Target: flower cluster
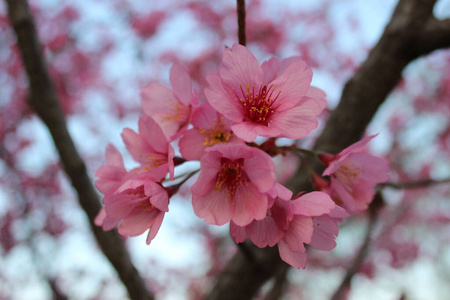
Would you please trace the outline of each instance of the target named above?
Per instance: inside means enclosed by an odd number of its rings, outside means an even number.
[[[281,152],[274,141],[278,138],[301,139],[318,126],[317,117],[326,106],[325,93],[311,85],[312,72],[307,63],[298,57],[280,60],[273,58],[260,65],[254,56],[243,46],[236,44],[225,50],[218,74],[207,76],[209,87],[204,90],[206,99],[201,106],[187,71],[181,64],[174,64],[170,73],[171,89],[158,83],[151,83],[141,89],[142,115],[139,120],[139,130],[124,129],[122,136],[125,146],[139,166],[127,172],[120,153],[110,144],[106,152],[107,163],[96,171],[96,186],[104,195],[104,208],[95,221],[107,231],[118,225],[118,232],[125,236],[137,236],[149,229],[147,244],[155,237],[169,208],[169,199],[186,180],[173,185],[161,183],[174,180],[174,168],[185,161],[200,160],[198,180],[192,186],[192,203],[195,214],[210,224],[221,225],[229,223],[231,235],[238,244],[249,238],[257,247],[278,246],[281,259],[295,267],[304,269],[306,262],[305,243],[314,248],[327,251],[333,249],[341,220],[353,213],[365,209],[372,199],[375,185],[387,179],[388,166],[385,161],[366,153],[365,146],[373,136],[359,142],[335,156],[324,154],[320,156],[326,167],[324,178],[314,177],[319,191],[299,194],[293,198],[292,192],[278,182],[275,175],[276,166],[272,158]],[[261,145],[254,141],[258,136],[270,138]],[[181,157],[176,157],[172,145],[177,142]]]

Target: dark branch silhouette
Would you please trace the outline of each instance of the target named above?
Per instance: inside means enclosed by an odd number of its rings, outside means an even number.
[[[338,107],[334,110],[322,133],[315,144],[314,149],[332,153],[336,153],[360,139],[369,123],[380,106],[399,81],[403,70],[414,59],[438,49],[450,46],[450,31],[449,20],[438,20],[433,17],[432,12],[436,0],[400,0],[381,38],[371,51],[366,60],[355,74],[346,84]],[[265,282],[277,274],[285,264],[279,258],[276,249],[272,248],[260,249],[254,246],[253,251],[261,263],[265,271],[260,272],[239,252],[234,256],[217,279],[214,287],[206,298],[210,300],[241,299],[251,299]],[[312,190],[308,175],[304,168],[300,168],[287,186],[295,193]],[[312,162],[311,166],[319,170],[321,166],[319,162]]]
[[[450,178],[439,180],[427,179],[415,181],[403,182],[396,183],[392,182],[388,182],[380,184],[381,187],[387,187],[397,189],[406,189],[423,188],[439,184],[450,183]]]
[[[238,29],[238,38],[239,44],[246,46],[246,15],[245,4],[245,0],[237,0],[237,9]]]
[[[35,25],[26,0],[6,0],[10,21],[15,31],[24,66],[29,80],[29,93],[28,100],[30,105],[48,128],[58,151],[63,167],[78,195],[79,203],[88,216],[92,231],[101,249],[117,271],[120,278],[126,287],[131,299],[153,299],[153,297],[147,290],[144,282],[133,265],[123,243],[116,231],[103,232],[101,228],[95,226],[94,220],[101,208],[98,196],[86,171],[86,167],[77,150],[67,130],[65,119],[46,66],[36,31]]]
[[[345,275],[341,283],[334,293],[330,299],[333,300],[344,300],[346,291],[350,288],[351,280],[357,273],[369,252],[370,245],[372,233],[375,227],[378,217],[380,209],[383,205],[384,201],[381,194],[378,192],[375,196],[373,201],[370,205],[368,211],[369,216],[368,221],[366,232],[363,242],[358,252],[351,263],[347,270]]]

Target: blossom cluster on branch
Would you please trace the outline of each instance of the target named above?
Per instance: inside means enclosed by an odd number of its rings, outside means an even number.
[[[324,91],[311,86],[312,70],[302,58],[296,57],[280,60],[273,58],[260,64],[251,52],[244,46],[237,44],[224,51],[218,74],[207,76],[208,87],[204,92],[206,99],[199,99],[186,68],[177,62],[170,70],[171,89],[154,81],[141,89],[142,113],[138,123],[138,132],[125,128],[121,136],[128,151],[139,166],[129,171],[125,168],[122,156],[114,146],[109,145],[106,151],[107,164],[99,168],[96,173],[98,190],[104,194],[104,208],[95,221],[106,231],[118,226],[119,233],[125,236],[137,236],[149,229],[147,244],[155,237],[169,208],[169,200],[189,178],[199,171],[198,179],[192,186],[192,203],[195,214],[209,224],[222,225],[229,223],[232,238],[239,244],[248,238],[259,248],[278,246],[281,259],[297,268],[304,268],[307,260],[305,244],[319,250],[329,251],[335,247],[339,223],[350,214],[365,210],[373,198],[376,185],[388,180],[389,165],[385,160],[367,153],[366,145],[374,136],[368,137],[352,145],[336,155],[322,153],[318,155],[326,168],[321,177],[311,170],[312,179],[318,191],[295,195],[276,180],[273,157],[291,150],[298,152],[307,151],[294,147],[281,147],[276,144],[277,138],[299,139],[305,137],[318,126],[317,117],[327,105]],[[184,180],[173,185],[175,167],[192,160],[200,160],[200,169],[186,175]],[[172,143],[177,143],[182,157],[176,156]],[[262,144],[256,142],[258,136],[268,138]]]

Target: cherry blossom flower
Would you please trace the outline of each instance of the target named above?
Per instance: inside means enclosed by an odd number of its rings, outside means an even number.
[[[105,214],[110,223],[113,219],[119,224],[118,231],[122,236],[137,236],[150,229],[147,238],[147,244],[150,244],[151,240],[155,237],[162,223],[165,214],[168,210],[169,197],[167,191],[151,177],[144,172],[126,180],[122,183],[115,193],[106,195],[103,200],[104,208],[104,213],[101,212],[98,217],[98,222],[102,221],[102,218]],[[106,219],[103,219],[103,225]]]
[[[289,222],[293,217],[291,200],[292,192],[283,186],[277,183],[268,193],[269,197],[269,207],[265,218],[261,220],[256,220],[244,227],[237,226],[234,222],[230,222],[230,234],[237,243],[243,243],[247,237],[257,246],[261,248],[268,246],[272,247],[278,243],[284,236],[289,227]]]
[[[178,63],[174,63],[170,71],[170,80],[173,90],[159,83],[153,82],[142,88],[141,91],[142,109],[144,113],[153,118],[159,125],[169,141],[173,141],[182,134],[182,131],[188,126],[193,108],[197,105],[198,101],[196,93],[192,91],[192,85],[190,77],[185,67]]]
[[[344,218],[348,216],[344,209],[335,205],[330,196],[322,192],[312,192],[303,195],[291,201],[293,217],[289,223],[289,227],[283,239],[278,242],[278,248],[281,259],[296,268],[305,268],[307,259],[306,250],[304,244],[308,244],[316,249],[329,251],[336,246],[335,239],[338,233],[338,223]]]
[[[366,209],[371,202],[375,193],[375,186],[380,183],[390,180],[387,174],[390,170],[388,162],[383,158],[374,156],[367,153],[367,143],[377,135],[373,135],[367,137],[348,147],[343,150],[337,155],[321,154],[320,157],[326,168],[322,175],[325,176],[330,176],[330,187],[323,189],[330,194],[335,202],[342,206],[350,212],[356,213]]]
[[[106,157],[106,165],[99,167],[94,176],[100,178],[96,180],[95,185],[100,192],[104,194],[107,194],[116,190],[122,181],[127,172],[124,166],[123,159],[119,151],[110,143],[107,147],[105,155]]]
[[[344,209],[336,205],[332,200],[329,195],[323,192],[313,192],[297,197],[291,201],[292,192],[287,189],[280,184],[276,184],[269,192],[269,199],[273,204],[268,210],[265,218],[261,220],[256,220],[245,226],[239,226],[230,221],[230,234],[237,243],[243,243],[247,237],[257,246],[261,248],[268,246],[272,247],[277,243],[281,259],[291,265],[297,268],[305,268],[307,259],[306,249],[304,245],[308,244],[314,248],[326,251],[332,250],[336,245],[335,239],[338,234],[338,225],[342,219],[348,216]]]
[[[183,136],[179,142],[180,151],[183,157],[188,160],[199,160],[204,154],[206,148],[217,144],[236,143],[243,143],[243,141],[236,137],[230,129],[232,122],[226,119],[212,108],[209,104],[204,104],[197,109],[196,109],[192,116],[192,124],[194,127],[184,132]]]
[[[171,178],[173,178],[174,166],[173,157],[174,159],[174,151],[159,125],[150,117],[144,115],[140,117],[138,125],[139,129],[139,134],[128,128],[123,129],[122,137],[127,149],[135,160],[141,164],[141,166],[134,169],[134,173],[148,172],[154,174],[158,180],[164,178],[169,171]]]
[[[240,226],[248,225],[251,221],[263,219],[266,215],[268,204],[268,197],[266,193],[275,183],[274,164],[269,155],[259,149],[239,144],[227,144],[225,145],[218,145],[208,148],[201,160],[201,170],[197,182],[192,186],[193,208],[197,216],[204,219],[209,224],[223,225],[231,220],[236,224]]]
[[[127,172],[124,166],[123,159],[119,151],[111,144],[108,144],[106,151],[106,165],[99,167],[94,175],[100,179],[96,180],[95,184],[98,190],[105,195],[114,193],[120,185],[122,181],[127,174]],[[104,208],[103,207],[95,219],[95,224],[98,226],[102,226],[103,230],[107,231],[110,230],[118,225],[119,221],[111,218],[107,216]]]
[[[281,64],[277,59],[272,59],[260,66],[256,59],[247,48],[235,43],[231,49],[225,49],[219,74],[207,76],[210,87],[204,91],[208,101],[215,109],[229,119],[237,123],[231,127],[234,133],[240,138],[251,143],[258,135],[268,137],[285,137],[293,139],[298,139],[305,136],[317,127],[318,123],[315,117],[321,112],[323,106],[311,97],[305,97],[310,87],[312,72],[307,63],[299,58],[292,58]]]

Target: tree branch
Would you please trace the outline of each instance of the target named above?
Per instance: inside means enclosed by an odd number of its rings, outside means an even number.
[[[368,211],[369,217],[367,228],[364,240],[358,253],[354,258],[345,275],[340,285],[336,290],[330,299],[333,300],[344,300],[346,291],[349,289],[352,278],[357,274],[360,267],[369,253],[369,249],[371,240],[372,233],[375,227],[378,217],[378,213],[384,202],[384,201],[380,193],[377,193],[373,201],[369,207]]]
[[[271,289],[267,294],[264,299],[265,300],[276,300],[281,299],[284,293],[286,285],[287,285],[287,278],[288,272],[290,268],[286,263],[281,269],[279,273],[275,275],[275,278],[274,283]]]
[[[122,241],[116,231],[104,232],[98,227],[94,225],[94,220],[101,208],[98,196],[86,171],[86,166],[77,151],[67,129],[64,116],[58,102],[57,97],[44,60],[33,20],[27,2],[23,0],[6,0],[10,20],[16,34],[17,40],[29,81],[30,90],[29,103],[49,129],[60,156],[63,167],[78,195],[79,203],[86,213],[95,237],[103,252],[116,269],[120,278],[126,287],[131,299],[153,299],[153,297],[147,290],[144,282],[133,265]]]
[[[238,29],[238,36],[239,44],[246,46],[246,15],[245,4],[245,0],[237,0],[237,9]]]
[[[314,149],[332,153],[336,153],[360,139],[369,123],[380,106],[401,78],[402,71],[409,63],[420,56],[440,48],[450,46],[450,39],[440,39],[437,35],[446,34],[447,21],[436,21],[442,23],[434,23],[432,13],[435,0],[400,0],[391,19],[377,45],[372,49],[367,58],[353,77],[345,85],[339,106],[333,111],[322,133],[315,144]],[[228,294],[237,295],[234,299],[251,299],[266,280],[277,274],[284,264],[273,249],[260,249],[253,246],[255,253],[259,254],[267,271],[263,277],[255,272],[255,268],[238,253],[230,262],[218,278],[216,283],[207,299],[214,300],[231,299]],[[295,194],[301,191],[313,190],[308,175],[304,168],[300,168],[287,185]],[[437,37],[426,40],[432,44],[425,46],[420,44],[424,42],[425,35]],[[310,165],[318,170],[323,167],[316,161]],[[428,31],[437,30],[436,35]],[[243,281],[242,273],[247,277]]]
[[[381,187],[388,187],[396,189],[410,189],[427,187],[438,184],[446,183],[450,183],[450,178],[446,178],[448,179],[436,180],[428,179],[416,181],[406,182],[395,183],[393,182],[388,182],[380,184]]]

